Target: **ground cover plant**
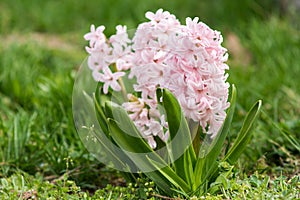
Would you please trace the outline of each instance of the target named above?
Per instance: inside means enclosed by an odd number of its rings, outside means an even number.
[[[30,198],[36,196],[40,198],[107,199],[126,198],[130,199],[149,198],[158,199],[165,198],[151,181],[143,177],[134,185],[124,181],[119,173],[104,166],[85,149],[75,130],[72,117],[71,96],[75,74],[85,56],[82,36],[89,28],[89,24],[104,24],[109,28],[105,31],[108,35],[113,34],[115,25],[125,24],[132,28],[143,20],[145,11],[155,11],[160,7],[169,10],[182,20],[187,16],[196,16],[215,29],[220,29],[224,37],[224,45],[230,52],[229,62],[230,68],[228,81],[235,84],[238,90],[238,98],[236,111],[230,133],[234,135],[241,126],[242,120],[254,101],[261,98],[264,102],[263,112],[256,123],[251,142],[236,165],[236,169],[232,171],[224,166],[224,170],[228,170],[228,176],[216,183],[216,193],[206,195],[208,199],[244,199],[279,198],[295,199],[299,198],[299,146],[300,84],[298,78],[300,71],[298,59],[300,55],[300,41],[298,25],[279,15],[277,6],[267,1],[263,5],[257,1],[245,1],[236,3],[212,1],[208,2],[188,1],[184,5],[180,1],[168,2],[140,3],[136,1],[93,1],[87,5],[83,3],[75,4],[71,1],[66,1],[62,4],[52,1],[33,2],[13,0],[0,2],[0,27],[1,33],[0,58],[0,194],[3,199]],[[225,9],[237,9],[241,12],[227,14]],[[133,11],[125,11],[131,7],[138,7]],[[185,198],[179,194],[171,198]],[[233,136],[227,139],[231,142]]]

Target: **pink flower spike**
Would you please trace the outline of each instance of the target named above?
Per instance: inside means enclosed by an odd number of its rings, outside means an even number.
[[[108,93],[108,89],[110,86],[113,90],[117,91],[119,91],[121,90],[121,86],[119,85],[118,80],[119,78],[125,75],[125,72],[118,72],[112,73],[109,67],[105,67],[104,66],[103,71],[104,74],[99,73],[97,77],[94,78],[98,78],[96,80],[104,83],[103,90],[104,94],[106,94]]]
[[[169,136],[168,124],[164,116],[159,112],[156,91],[157,87],[169,89],[178,100],[183,112],[187,118],[197,122],[202,126],[204,132],[214,137],[221,126],[226,116],[225,110],[229,107],[228,92],[229,85],[226,81],[228,77],[225,71],[230,67],[225,63],[228,59],[227,49],[221,46],[223,39],[221,33],[210,28],[197,17],[193,18],[187,18],[184,26],[175,16],[167,11],[160,9],[155,12],[146,12],[147,21],[139,24],[133,38],[129,38],[126,26],[116,25],[116,33],[107,38],[103,32],[106,27],[91,25],[90,30],[84,37],[90,44],[86,49],[89,55],[88,66],[93,72],[94,79],[103,83],[103,91],[106,95],[110,90],[121,91],[121,86],[118,81],[121,76],[126,76],[136,82],[131,82],[136,95],[128,95],[129,101],[122,104],[138,129],[152,148],[156,148],[155,137],[159,137],[166,142]],[[116,66],[116,73],[112,72],[110,66]]]

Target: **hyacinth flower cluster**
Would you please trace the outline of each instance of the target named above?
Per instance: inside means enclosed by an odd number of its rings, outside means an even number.
[[[181,25],[174,15],[160,9],[155,13],[147,12],[146,16],[150,21],[139,25],[132,40],[129,39],[125,26],[116,26],[117,31],[116,34],[107,39],[103,32],[105,26],[101,26],[96,29],[93,24],[91,27],[91,32],[85,35],[85,39],[89,41],[89,47],[87,47],[87,51],[90,55],[88,59],[89,66],[93,72],[93,76],[95,80],[104,83],[103,92],[107,94],[109,88],[119,92],[122,88],[120,84],[120,78],[127,75],[126,71],[130,71],[129,76],[131,78],[136,77],[136,82],[134,88],[136,92],[140,92],[140,97],[128,94],[129,101],[123,104],[124,108],[130,113],[130,117],[153,149],[157,146],[153,137],[158,136],[165,142],[168,138],[168,131],[164,132],[167,128],[167,124],[164,117],[159,114],[157,107],[156,89],[159,87],[168,89],[175,95],[181,106],[186,117],[191,120],[200,124],[204,132],[211,135],[211,137],[215,137],[223,122],[226,116],[225,110],[229,107],[229,103],[227,102],[229,85],[226,81],[228,75],[224,72],[229,67],[225,63],[227,59],[226,49],[220,45],[223,40],[220,33],[211,29],[202,22],[198,22],[198,18],[186,18],[186,25]]]
[[[184,26],[175,16],[166,11],[159,9],[156,13],[146,12],[147,22],[139,24],[131,39],[125,26],[117,25],[115,34],[108,37],[104,34],[105,27],[92,25],[89,33],[85,34],[84,38],[89,42],[89,46],[85,48],[89,55],[87,62],[95,81],[100,84],[95,94],[110,96],[110,101],[115,94],[122,94],[122,101],[117,101],[119,105],[103,103],[99,98],[95,98],[96,107],[100,114],[100,123],[104,133],[119,146],[136,166],[142,172],[156,183],[160,189],[170,195],[179,190],[186,195],[207,192],[208,185],[217,180],[220,174],[219,163],[224,162],[234,163],[242,152],[250,137],[249,131],[258,114],[261,104],[260,100],[253,106],[248,115],[237,139],[222,160],[218,160],[231,122],[234,110],[236,90],[232,85],[230,103],[228,100],[230,84],[226,82],[228,76],[226,72],[229,68],[226,62],[228,58],[227,50],[222,45],[223,39],[221,33],[211,29],[197,18],[187,18]],[[133,153],[150,152],[156,156],[141,159],[125,153],[130,149]],[[166,156],[154,151],[163,146],[167,146]],[[181,140],[169,145],[177,135]],[[154,172],[142,167],[144,166],[152,166]],[[135,133],[135,138],[126,135],[131,135]],[[119,113],[114,116],[113,111]],[[165,162],[170,157],[170,162]]]

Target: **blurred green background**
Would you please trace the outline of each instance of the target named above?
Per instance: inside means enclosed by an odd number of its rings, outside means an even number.
[[[125,24],[130,28],[135,28],[137,24],[145,20],[144,15],[145,11],[156,11],[159,7],[168,10],[174,14],[183,22],[186,17],[198,17],[206,23],[215,28],[222,29],[227,28],[231,30],[240,29],[242,25],[245,26],[254,18],[262,20],[274,13],[278,14],[282,10],[282,6],[279,0],[266,0],[262,1],[256,0],[245,0],[242,2],[235,0],[205,0],[201,1],[191,0],[187,0],[183,2],[178,0],[173,1],[159,0],[148,1],[130,0],[122,0],[108,1],[102,0],[85,2],[78,0],[67,0],[63,1],[51,0],[42,1],[36,0],[17,0],[7,1],[5,0],[1,2],[1,33],[10,33],[13,31],[29,32],[34,31],[52,33],[63,33],[77,31],[86,31],[86,28],[92,23],[97,25],[102,24],[106,26],[108,34],[112,33],[116,24]]]
[[[224,37],[224,44],[229,50],[229,82],[236,84],[238,91],[238,107],[232,127],[232,135],[240,127],[246,111],[255,100],[264,99],[264,111],[255,129],[254,137],[245,155],[241,160],[239,168],[242,172],[281,173],[282,171],[288,175],[299,172],[300,104],[300,45],[299,18],[297,10],[292,1],[276,0],[200,0],[171,1],[163,0],[144,1],[138,0],[116,0],[112,1],[96,0],[85,1],[75,0],[1,0],[0,5],[0,137],[0,177],[7,177],[20,170],[33,175],[39,174],[47,180],[53,180],[68,172],[68,177],[84,188],[93,189],[101,187],[114,179],[112,174],[86,151],[75,131],[72,116],[72,88],[76,71],[87,55],[83,47],[87,44],[82,35],[88,32],[91,24],[106,26],[105,33],[109,35],[115,32],[115,25],[122,24],[127,25],[128,29],[135,29],[140,22],[146,21],[144,15],[146,11],[154,12],[159,8],[170,11],[183,23],[186,17],[197,17],[214,29],[221,31]]]

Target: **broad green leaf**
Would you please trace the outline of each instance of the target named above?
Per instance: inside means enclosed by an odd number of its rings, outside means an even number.
[[[251,133],[251,129],[260,112],[262,102],[263,101],[259,100],[253,106],[248,113],[245,119],[242,127],[238,135],[238,137],[235,141],[233,145],[229,150],[225,156],[223,160],[226,161],[227,161],[231,164],[233,164],[237,161],[239,157],[246,147],[250,140],[252,135]]]
[[[146,156],[131,154],[130,152],[134,153],[145,152],[149,152],[151,148],[149,149],[145,145],[143,141],[139,141],[139,138],[135,138],[122,131],[120,128],[118,123],[112,119],[109,119],[109,129],[111,132],[112,137],[114,138],[116,142],[119,146],[130,159],[141,169],[144,174],[154,181],[156,185],[169,195],[172,194],[172,190],[169,190],[172,186],[171,182],[162,174],[158,171],[157,172],[155,166],[150,163]],[[149,172],[144,172],[143,169],[145,169]],[[158,158],[154,159],[157,160]]]
[[[202,183],[202,179],[203,180],[209,179],[213,173],[214,174],[217,168],[217,159],[220,154],[231,124],[235,108],[236,100],[236,89],[234,85],[232,85],[232,91],[230,103],[231,104],[229,110],[227,111],[227,115],[225,121],[224,121],[222,126],[217,135],[210,144],[206,143],[202,144],[205,145],[202,147],[201,145],[199,154],[195,168],[195,187],[199,187]]]
[[[144,173],[147,177],[153,181],[160,189],[164,191],[167,195],[172,196],[174,192],[171,190],[172,186],[171,182],[162,174],[158,171],[151,171],[153,172],[148,172]]]
[[[110,160],[115,166],[119,166],[118,168],[122,167],[121,168],[126,171],[134,171],[137,169],[136,168],[130,159],[122,151],[118,150],[115,142],[111,137],[109,133],[108,126],[108,122],[107,118],[104,113],[103,108],[105,106],[105,102],[109,100],[106,95],[101,95],[100,90],[101,84],[98,83],[97,86],[96,91],[93,96],[97,119],[99,124],[101,128],[102,129],[97,132],[97,134],[95,130],[93,135],[97,138],[97,142],[101,145],[102,149],[106,156],[110,158]],[[122,158],[122,160],[119,159]]]
[[[111,114],[110,118],[108,122],[110,133],[112,137],[117,144],[131,159],[135,159],[134,162],[137,162],[137,165],[140,165],[142,171],[144,166],[144,168],[150,170],[155,168],[146,165],[148,164],[145,155],[151,156],[151,159],[155,160],[163,165],[167,166],[167,164],[148,144],[143,138],[140,133],[135,126],[125,110],[120,106],[116,104],[112,103],[106,103],[106,111]]]
[[[216,160],[221,152],[224,142],[229,131],[233,116],[235,108],[236,100],[236,89],[234,85],[232,85],[232,94],[230,102],[230,107],[227,113],[227,115],[225,121],[224,121],[222,126],[215,138],[212,139],[212,142],[204,143],[205,144],[201,146],[199,154],[199,157],[204,157],[205,155],[207,159],[212,160]],[[208,137],[209,140],[210,136],[208,135],[207,134],[206,138]]]
[[[96,138],[101,147],[101,149],[114,165],[126,171],[133,171],[135,170],[135,166],[129,158],[121,151],[119,151],[116,153],[114,144],[107,138],[105,140],[106,135],[103,133],[96,133],[96,131],[92,131],[94,132],[89,134],[92,134]],[[121,157],[122,159],[122,160],[120,159]]]
[[[152,159],[147,156],[147,158],[152,165],[165,177],[166,177],[169,182],[173,184],[176,188],[178,188],[186,193],[192,192],[191,191],[191,189],[189,185],[176,173],[169,167],[167,167],[161,166],[161,164]]]
[[[122,128],[120,128],[120,124],[112,119],[109,119],[108,123],[110,132],[113,138],[119,146],[124,152],[137,166],[143,173],[156,183],[156,185],[162,189],[162,190],[168,194],[172,194],[172,190],[169,190],[172,186],[171,182],[162,174],[156,170],[156,166],[149,162],[145,155],[139,154],[140,153],[145,153],[150,152],[152,156],[156,161],[170,170],[169,166],[162,160],[160,158],[145,142],[142,138],[136,137],[131,136],[124,132]],[[131,131],[136,132],[136,129]]]
[[[183,156],[186,169],[184,171],[185,173],[185,177],[190,177],[187,180],[188,185],[191,187],[193,187],[194,181],[195,180],[194,173],[194,169],[193,167],[195,163],[191,160],[192,155],[191,157],[190,152],[191,151],[186,151],[186,154],[188,155]]]
[[[97,101],[95,96],[94,98],[95,100],[95,102],[96,116],[99,124],[103,132],[104,133],[109,137],[107,122],[107,120],[101,107]]]
[[[200,148],[202,142],[204,138],[202,137],[206,135],[203,132],[203,131],[202,127],[198,124],[200,123],[194,122],[188,122],[190,123],[189,125],[191,133],[193,140],[193,147],[195,154],[196,152],[196,157],[198,157],[199,156]]]
[[[170,147],[170,152],[172,153],[171,158],[174,159],[174,156],[180,158],[173,160],[176,173],[182,178],[189,183],[193,182],[192,176],[193,176],[190,172],[190,166],[193,166],[196,161],[196,157],[193,148],[192,141],[189,128],[186,120],[182,111],[179,103],[174,95],[169,91],[163,88],[163,95],[162,93],[163,101],[162,103],[164,107],[167,117],[170,135],[169,141],[167,145]]]
[[[104,104],[105,101],[104,100],[100,95],[100,91],[99,84],[97,85],[96,91],[94,95],[94,100],[96,112],[96,115],[100,126],[103,132],[108,136],[109,136],[108,131],[107,118],[104,113],[101,103]]]
[[[112,119],[109,119],[108,121],[110,133],[115,142],[117,143],[119,147],[120,147],[124,150],[130,152],[138,153],[142,153],[153,152],[153,151],[145,141],[145,140],[140,137],[135,137],[125,132],[123,128],[120,127],[122,127],[121,123],[118,122]]]
[[[106,103],[106,112],[110,114],[115,119],[109,119],[108,122],[110,133],[115,141],[121,149],[123,149],[124,153],[130,157],[135,164],[142,170],[142,172],[155,182],[159,187],[169,194],[171,194],[171,188],[173,184],[168,177],[176,175],[174,171],[161,159],[157,153],[153,151],[150,147],[141,136],[139,132],[136,128],[131,120],[128,116],[127,112],[121,107],[113,103]],[[180,183],[185,183],[182,179]],[[174,178],[179,181],[181,180],[177,178]],[[163,168],[162,172],[159,168]]]

